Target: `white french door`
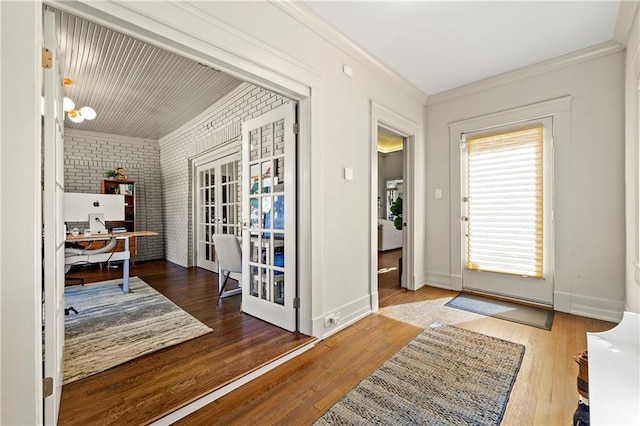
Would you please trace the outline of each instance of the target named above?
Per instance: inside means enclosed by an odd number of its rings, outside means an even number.
[[[552,118],[544,118],[507,126],[494,128],[466,134],[461,144],[463,152],[461,167],[462,192],[463,196],[462,211],[463,260],[462,279],[464,289],[500,295],[550,305],[553,301],[553,256],[552,181],[553,173]]]
[[[195,166],[196,184],[196,266],[215,272],[218,272],[212,235],[219,233],[240,236],[240,213],[239,192],[240,188],[239,177],[240,156],[238,152],[224,157],[212,160]]]
[[[43,261],[44,309],[44,381],[50,383],[52,393],[44,401],[44,424],[53,425],[57,423],[63,379],[64,317],[64,245],[65,241],[63,217],[64,172],[63,167],[63,144],[64,114],[62,110],[62,74],[57,55],[57,40],[55,30],[55,13],[50,11],[44,11],[44,44],[52,53],[53,60],[51,68],[44,70],[44,120],[43,143],[44,158],[43,177],[44,182],[43,201],[44,251]]]
[[[242,126],[243,160],[242,206],[244,225],[242,240],[243,252],[242,295],[244,312],[290,331],[296,331],[297,298],[296,267],[296,189],[295,104],[291,102],[251,120],[244,122]]]

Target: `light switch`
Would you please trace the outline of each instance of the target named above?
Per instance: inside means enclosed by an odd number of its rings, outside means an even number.
[[[442,189],[436,189],[435,192],[435,198],[437,199],[441,199],[442,197]]]
[[[353,75],[353,70],[350,66],[345,64],[344,66],[343,64],[343,73],[349,77],[352,77]]]
[[[344,171],[344,179],[349,181],[353,180],[353,169],[351,168],[345,168]]]

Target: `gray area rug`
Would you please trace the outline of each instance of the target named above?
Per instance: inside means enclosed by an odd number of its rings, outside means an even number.
[[[415,425],[499,425],[502,418],[525,351],[525,346],[449,325],[435,324],[423,332],[354,388],[317,421],[315,425],[394,425],[398,424]]]
[[[554,311],[520,304],[483,297],[471,294],[460,294],[447,303],[446,306],[514,322],[547,330],[551,330],[554,316]]]
[[[73,307],[78,311],[77,315],[72,313],[65,317],[64,384],[72,382],[105,370],[145,354],[192,339],[212,331],[209,327],[203,324],[137,277],[130,277],[130,293],[124,294],[121,289],[122,279],[65,288],[65,307]]]

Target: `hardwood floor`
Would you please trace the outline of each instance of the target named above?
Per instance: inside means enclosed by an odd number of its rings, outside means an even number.
[[[193,316],[213,329],[211,333],[130,361],[103,372],[63,386],[59,425],[132,424],[146,424],[186,404],[314,340],[315,339],[298,333],[291,333],[240,312],[240,296],[229,297],[217,302],[217,275],[198,268],[185,268],[163,261],[153,261],[132,265],[130,275],[139,277]],[[84,277],[87,283],[122,277],[122,269],[89,269],[72,270],[66,277]]]
[[[372,314],[344,330],[322,341],[312,349],[179,421],[178,425],[229,425],[266,424],[299,425],[311,424],[346,393],[418,334],[423,329],[377,314]],[[498,319],[490,318],[455,324],[458,326],[526,345],[526,352],[503,419],[503,425],[567,425],[572,423],[572,416],[577,404],[576,379],[578,368],[572,357],[586,347],[586,331],[607,331],[616,324],[557,312],[551,332]],[[412,292],[399,288],[397,270],[391,270],[379,275],[380,307],[398,305],[455,296],[456,292],[428,287]],[[397,251],[383,254],[379,261],[380,269],[397,267],[397,257],[401,254]]]

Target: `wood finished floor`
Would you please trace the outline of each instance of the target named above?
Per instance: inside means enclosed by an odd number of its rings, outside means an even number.
[[[311,424],[346,393],[418,334],[421,328],[377,314],[373,314],[319,343],[312,349],[178,422],[179,425],[266,425],[270,424],[299,425]],[[456,324],[461,327],[527,345],[526,353],[503,420],[503,425],[570,425],[577,401],[576,382],[577,367],[572,357],[586,347],[586,332],[608,330],[616,324],[556,312],[552,331],[547,331],[492,318]],[[121,378],[108,376],[74,389],[74,383],[64,387],[60,424],[140,424],[149,422],[136,414],[136,410],[147,411],[147,417],[152,418],[151,410],[167,406],[204,374],[202,370],[209,368],[206,361],[198,363],[196,359],[187,359],[191,363],[180,371],[181,378],[175,391],[161,391],[161,383],[172,378],[164,366],[166,359],[178,355],[170,353],[157,359],[130,363]],[[397,261],[400,251],[392,251],[380,255],[379,268],[390,268],[387,272],[379,275],[379,298],[381,307],[456,296],[456,292],[427,287],[413,293],[399,288]],[[184,270],[179,274],[181,285],[164,294],[178,298],[190,289],[195,299],[206,290],[196,289],[195,280],[211,280],[212,274],[199,270]],[[135,274],[150,282],[168,280],[176,273],[170,263],[136,266]],[[190,312],[200,319],[211,311],[214,304],[183,301],[181,306],[193,305]],[[121,270],[104,272],[97,280],[120,278]],[[129,397],[139,391],[152,401],[133,402]],[[119,405],[130,407],[123,416],[114,414]],[[192,356],[207,356],[210,349],[202,348],[199,354],[195,351]],[[229,314],[238,318],[237,307],[228,306]],[[243,329],[251,326],[240,321],[234,325]],[[76,422],[76,414],[84,420]],[[231,334],[243,332],[227,330]]]
[[[253,370],[314,340],[299,333],[290,333],[240,312],[240,297],[236,296],[217,301],[217,275],[198,268],[184,268],[161,260],[132,265],[130,275],[138,276],[183,309],[215,331],[208,334],[125,363],[111,369],[64,386],[62,392],[59,425],[146,424],[220,387]],[[67,277],[84,277],[87,283],[123,277],[121,269],[90,269],[73,270]]]
[[[377,314],[373,314],[340,332],[320,342],[312,349],[233,392],[217,400],[178,422],[177,425],[310,425],[358,383],[422,331],[420,328]],[[461,327],[526,345],[526,352],[503,419],[503,425],[570,425],[577,403],[576,379],[577,366],[573,359],[574,355],[586,348],[586,331],[606,331],[616,324],[557,312],[551,332],[498,319],[489,318],[457,324]],[[411,292],[399,288],[397,270],[392,270],[379,276],[380,307],[456,296],[457,292],[427,287]],[[379,268],[396,268],[399,251],[383,253],[379,261]]]

